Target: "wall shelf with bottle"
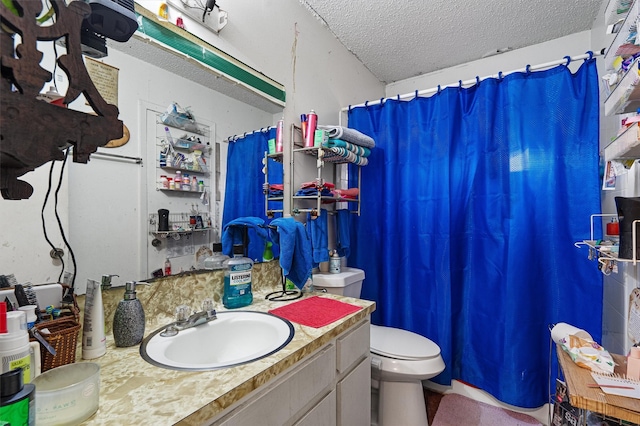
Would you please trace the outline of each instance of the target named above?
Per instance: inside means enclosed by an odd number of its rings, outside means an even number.
[[[162,238],[166,238],[169,236],[189,234],[200,232],[207,232],[213,229],[210,216],[208,212],[189,213],[183,212],[181,213],[168,213],[166,222],[161,225],[162,219],[158,213],[153,213],[149,214],[148,229],[149,234]]]
[[[640,47],[634,44],[636,20],[638,19],[640,8],[638,1],[633,2],[632,6],[628,7],[630,2],[618,0],[610,0],[605,16],[608,24],[612,24],[617,20],[625,19],[623,23],[616,26],[618,30],[604,57],[604,64],[606,72],[615,77],[612,81],[617,82],[610,87],[605,88],[610,91],[604,102],[605,115],[622,114],[636,111],[640,105],[640,90],[637,86],[639,82],[638,69],[638,60],[631,64],[625,73],[622,63],[622,59],[627,59],[640,52]]]
[[[617,218],[619,214],[593,214],[590,218],[590,239],[577,242],[573,245],[578,248],[585,246],[589,248],[588,260],[597,260],[599,268],[603,274],[608,275],[612,272],[617,272],[616,262],[627,262],[635,265],[640,262],[638,259],[636,248],[638,225],[640,225],[640,220],[635,220],[632,224],[632,254],[630,259],[619,257],[619,245],[617,241],[606,240],[606,237],[612,237],[617,238],[619,231],[618,226],[614,234],[608,234],[602,239],[595,239],[594,222],[597,218]]]
[[[319,214],[321,207],[333,203],[344,202],[357,205],[357,209],[351,211],[359,215],[360,209],[361,167],[357,167],[358,175],[356,188],[340,189],[335,188],[333,183],[327,182],[323,177],[323,170],[330,165],[350,164],[347,159],[335,156],[328,150],[320,144],[313,146],[305,146],[305,142],[302,136],[302,128],[292,123],[291,130],[291,150],[292,154],[291,165],[292,176],[295,176],[294,170],[296,161],[295,156],[301,154],[311,156],[316,159],[317,174],[313,181],[300,184],[292,189],[292,214],[298,214],[309,211],[314,218]],[[334,177],[337,176],[333,167]]]
[[[604,149],[604,155],[605,161],[632,159],[636,159],[640,158],[640,124],[636,122],[628,127],[609,144]]]
[[[201,195],[209,192],[210,182],[209,176],[210,172],[207,157],[210,153],[210,141],[211,127],[197,123],[192,119],[182,119],[182,121],[170,118],[165,114],[157,114],[156,127],[157,164],[156,185],[156,190],[165,192],[173,195],[178,193],[191,195],[196,194]],[[181,132],[174,132],[177,128]]]

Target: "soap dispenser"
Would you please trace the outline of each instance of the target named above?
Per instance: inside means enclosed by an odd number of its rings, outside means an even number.
[[[145,317],[143,308],[141,303],[136,296],[136,282],[130,281],[125,283],[125,290],[124,297],[119,303],[114,314],[113,323],[113,334],[116,347],[127,347],[136,345],[140,343],[144,337],[145,325]]]

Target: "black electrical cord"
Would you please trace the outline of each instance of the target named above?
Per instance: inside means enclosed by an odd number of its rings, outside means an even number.
[[[72,261],[74,273],[69,290],[63,297],[63,301],[72,304],[75,287],[75,282],[77,274],[77,267],[75,255],[66,237],[62,223],[57,210],[58,200],[58,194],[62,184],[65,167],[71,146],[65,150],[65,156],[61,168],[58,185],[55,194],[55,202],[54,209],[60,232],[63,240],[69,251]]]
[[[49,174],[48,187],[45,196],[41,212],[41,218],[42,222],[43,232],[45,239],[55,253],[57,249],[48,237],[46,226],[45,215],[45,210],[52,187],[52,177],[55,164],[55,160],[52,160],[50,169]],[[61,279],[64,271],[65,266],[63,258],[59,256],[59,258],[62,263],[62,268],[60,274],[58,278],[59,283]]]

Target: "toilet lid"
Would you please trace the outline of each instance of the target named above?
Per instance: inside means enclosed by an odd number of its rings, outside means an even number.
[[[372,324],[370,330],[370,349],[372,353],[391,358],[410,360],[419,360],[432,358],[440,355],[440,348],[435,343],[423,336],[409,331],[395,328],[378,326]]]

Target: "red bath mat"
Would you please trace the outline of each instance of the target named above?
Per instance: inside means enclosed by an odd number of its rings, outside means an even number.
[[[328,325],[346,316],[362,309],[361,307],[323,297],[314,296],[297,302],[268,311],[270,313],[297,323],[303,325],[318,328]]]

